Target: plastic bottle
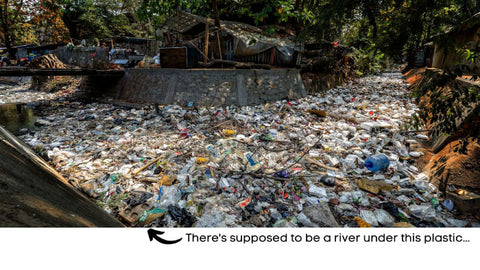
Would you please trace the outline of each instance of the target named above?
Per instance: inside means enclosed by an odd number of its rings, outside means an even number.
[[[367,158],[365,161],[365,167],[370,170],[370,171],[375,172],[383,170],[388,167],[390,163],[388,158],[386,155],[382,154],[377,154]]]
[[[409,157],[409,153],[408,150],[405,145],[404,145],[399,141],[394,141],[394,143],[398,152],[399,153],[401,157]]]
[[[215,146],[210,144],[206,146],[206,149],[209,153],[212,161],[216,162],[214,163],[219,163],[223,160],[224,156],[221,153]]]

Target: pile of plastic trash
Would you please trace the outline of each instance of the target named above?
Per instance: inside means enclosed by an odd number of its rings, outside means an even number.
[[[294,101],[283,100],[275,103],[255,106],[197,107],[193,101],[187,108],[174,105],[161,107],[149,106],[139,109],[126,108],[115,105],[64,101],[43,110],[37,120],[35,129],[20,138],[50,161],[52,165],[74,185],[96,200],[98,205],[130,226],[201,227],[310,227],[339,226],[352,227],[467,226],[467,221],[455,219],[455,207],[451,201],[442,199],[436,187],[429,183],[429,176],[414,165],[416,159],[424,154],[417,149],[420,141],[428,139],[425,135],[406,131],[406,125],[417,108],[410,98],[406,83],[402,79],[384,76],[376,76],[359,79],[346,85]]]

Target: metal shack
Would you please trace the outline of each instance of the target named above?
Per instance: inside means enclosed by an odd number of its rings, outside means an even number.
[[[176,15],[169,18],[161,28],[166,47],[160,49],[160,55],[162,67],[188,68],[193,67],[208,67],[214,65],[261,68],[267,68],[271,66],[284,67],[294,67],[299,64],[300,59],[299,48],[294,42],[286,38],[282,38],[267,36],[260,28],[243,23],[230,21],[220,21],[220,27],[215,26],[215,20],[178,10]]]

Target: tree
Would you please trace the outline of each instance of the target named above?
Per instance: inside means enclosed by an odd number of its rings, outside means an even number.
[[[8,52],[10,58],[13,59],[14,57],[14,52],[13,47],[15,43],[21,34],[22,30],[22,25],[26,20],[26,16],[30,7],[34,4],[32,0],[0,0],[0,37],[4,42]]]
[[[310,14],[311,18],[308,19],[309,25],[300,33],[301,39],[309,41],[336,40],[340,37],[344,27],[350,23],[350,19],[355,17],[356,11],[356,6],[355,1],[343,0],[333,1],[335,0],[320,0],[310,4],[307,8],[303,7],[303,13]]]
[[[41,42],[43,38],[38,36],[39,34],[48,39],[43,41],[50,42],[55,42],[64,41],[68,36],[68,32],[59,15],[61,7],[59,0],[0,0],[0,39],[4,42],[9,54],[10,58],[14,58],[14,45],[21,43],[36,43],[40,40]]]
[[[144,23],[144,25],[149,25],[144,28],[148,28],[150,33],[154,36],[155,40],[159,39],[157,35],[157,30],[162,22],[164,21],[167,15],[172,13],[173,9],[172,4],[167,1],[155,0],[144,0],[141,4],[136,13],[140,21]]]
[[[408,66],[414,66],[417,52],[422,49],[424,44],[429,41],[431,37],[442,32],[455,25],[479,11],[480,6],[477,2],[468,0],[440,0],[436,1],[422,0],[392,0],[382,1],[364,0],[356,1],[340,0],[335,4],[331,1],[322,1],[327,8],[328,14],[320,12],[314,13],[319,17],[313,27],[317,32],[325,30],[316,30],[320,25],[322,29],[327,29],[332,25],[331,38],[336,36],[342,39],[344,43],[359,48],[367,48],[373,45],[375,49],[395,59],[399,59],[406,54]],[[334,20],[340,16],[341,20]],[[328,24],[329,20],[335,23]],[[339,8],[342,4],[345,8]]]
[[[59,0],[41,0],[34,5],[34,9],[30,23],[34,25],[36,29],[39,34],[39,41],[44,42],[53,43],[66,41],[69,38],[68,31],[61,17],[61,10],[62,8]]]
[[[62,18],[70,32],[71,37],[79,40],[84,39],[101,39],[110,38],[116,36],[140,36],[145,35],[145,30],[142,30],[137,14],[138,7],[148,0],[144,1],[138,0],[125,0],[121,1],[107,0],[61,0],[64,7],[62,11]]]

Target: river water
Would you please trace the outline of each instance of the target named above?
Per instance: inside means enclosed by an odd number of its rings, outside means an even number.
[[[40,103],[48,101],[54,100],[65,95],[65,91],[61,91],[50,93],[38,91],[30,89],[29,78],[12,78],[0,77],[0,124],[15,135],[19,135],[24,134],[34,128],[34,124],[36,120],[35,113],[35,109]]]
[[[26,133],[28,130],[33,128],[36,118],[34,112],[33,106],[26,104],[19,103],[15,104],[10,103],[8,104],[0,104],[0,124],[4,127],[9,131],[15,135],[20,135]]]

